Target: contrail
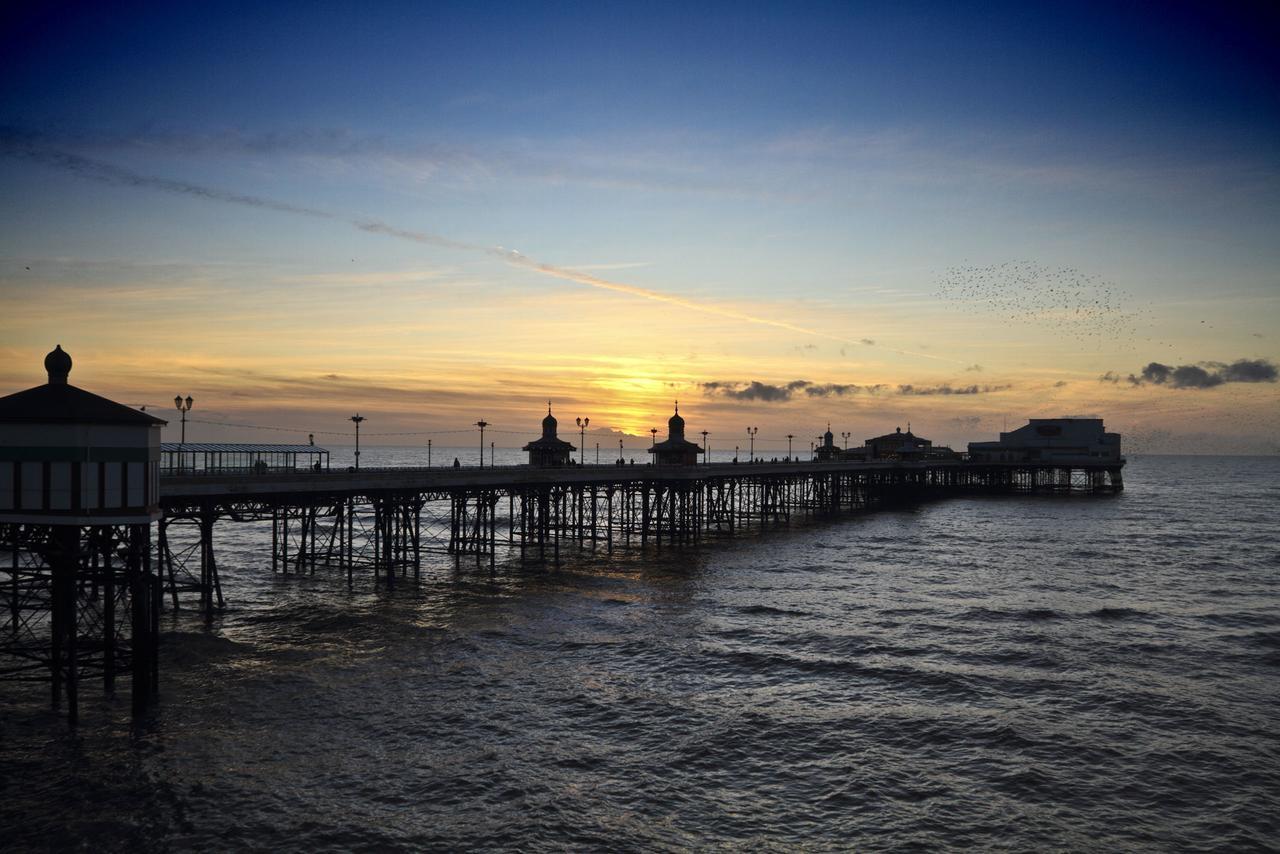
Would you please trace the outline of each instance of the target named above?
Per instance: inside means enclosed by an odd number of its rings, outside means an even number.
[[[702,313],[858,346],[877,346],[898,354],[960,364],[955,360],[935,355],[868,344],[866,340],[841,336],[787,322],[763,317],[633,285],[611,281],[576,270],[537,261],[514,250],[459,241],[429,233],[399,228],[377,220],[350,219],[319,209],[296,205],[257,196],[226,191],[198,184],[142,174],[120,166],[70,153],[38,146],[17,134],[0,134],[0,144],[6,154],[105,184],[152,189],[174,194],[321,219],[348,222],[359,230],[438,247],[484,254],[533,272],[590,287],[677,306]]]
[[[524,269],[591,287],[670,304],[713,315],[781,329],[851,344],[860,343],[854,340],[785,322],[768,319],[733,310],[699,302],[675,295],[600,278],[580,271],[540,262],[514,250],[460,242],[429,233],[400,229],[378,221],[366,221],[353,222],[357,228],[372,233],[382,234],[429,245],[483,253]]]
[[[69,153],[14,144],[13,139],[3,139],[5,153],[101,183],[122,186],[158,189],[169,193],[323,219],[338,219],[332,214],[325,211],[291,204],[255,196],[224,191],[196,184],[141,174],[119,166]]]

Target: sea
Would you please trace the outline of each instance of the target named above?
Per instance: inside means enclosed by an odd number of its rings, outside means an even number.
[[[749,533],[683,550],[564,553],[560,568],[429,561],[419,582],[387,588],[322,567],[313,575],[272,575],[264,525],[221,523],[218,543],[226,607],[209,625],[193,611],[164,612],[161,698],[143,719],[131,718],[127,682],[114,699],[86,684],[78,728],[50,709],[45,685],[0,684],[0,847],[7,850],[316,852],[412,850],[631,851],[744,850],[1275,851],[1280,842],[1280,457],[1131,457],[1119,495],[969,497]],[[361,465],[422,464],[422,448],[367,448]],[[434,448],[436,466],[467,452]]]

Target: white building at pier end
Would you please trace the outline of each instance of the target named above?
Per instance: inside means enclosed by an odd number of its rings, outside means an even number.
[[[1049,419],[1030,419],[1028,424],[1013,431],[1001,433],[999,441],[968,443],[969,459],[976,462],[1121,462],[1121,434],[1105,432],[1102,418],[1065,417]]]

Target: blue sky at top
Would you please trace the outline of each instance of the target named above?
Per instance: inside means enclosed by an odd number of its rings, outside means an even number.
[[[539,134],[663,127],[759,131],[797,124],[1060,127],[1077,133],[1182,131],[1195,140],[1198,124],[1249,135],[1272,135],[1277,122],[1277,61],[1268,49],[1276,34],[1274,17],[1231,4],[750,4],[323,4],[54,4],[21,15],[7,27],[3,111],[13,121],[127,131],[141,128],[376,127],[384,133]]]

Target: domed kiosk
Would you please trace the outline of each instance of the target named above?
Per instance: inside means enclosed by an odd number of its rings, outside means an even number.
[[[69,384],[72,358],[58,345],[44,360],[48,383],[0,398],[0,677],[30,680],[47,673],[56,707],[65,693],[70,720],[76,719],[78,683],[89,673],[100,675],[107,690],[113,690],[115,674],[132,670],[134,702],[144,704],[154,685],[159,585],[150,570],[150,523],[158,517],[160,432],[165,421]]]
[[[685,439],[685,421],[679,414],[677,401],[673,415],[668,422],[668,439],[654,445],[648,450],[654,457],[655,462],[659,465],[696,465],[699,454],[703,453],[702,447]]]
[[[542,422],[542,435],[540,439],[529,442],[521,449],[529,454],[529,465],[536,467],[563,467],[569,465],[570,455],[576,448],[570,443],[558,438],[558,422],[551,412],[551,403],[548,401],[548,411]]]

